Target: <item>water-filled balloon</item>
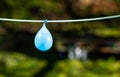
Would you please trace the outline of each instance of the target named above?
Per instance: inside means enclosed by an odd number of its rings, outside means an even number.
[[[34,40],[34,43],[37,49],[41,51],[45,51],[49,50],[52,46],[53,42],[53,39],[51,34],[46,27],[46,25],[45,25],[47,22],[47,20],[45,20],[42,27],[37,33]]]

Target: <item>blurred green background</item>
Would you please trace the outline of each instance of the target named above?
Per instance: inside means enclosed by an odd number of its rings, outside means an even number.
[[[47,27],[50,31],[51,32],[54,39],[54,43],[51,49],[45,52],[38,51],[35,47],[34,44],[34,37],[37,31],[41,28],[42,24],[43,23],[28,23],[0,21],[0,77],[120,77],[120,22],[120,18],[114,18],[116,19],[112,19],[97,21],[88,22],[66,23],[47,23]],[[120,14],[120,0],[74,0],[19,0],[1,0],[0,3],[0,17],[3,18],[27,19],[43,20],[46,19],[50,20],[55,19],[53,20],[62,19],[79,19],[105,16],[116,15]],[[69,55],[71,51],[74,52],[76,47],[76,43],[79,47],[87,50],[87,55],[85,59],[80,58],[74,56],[72,57]]]

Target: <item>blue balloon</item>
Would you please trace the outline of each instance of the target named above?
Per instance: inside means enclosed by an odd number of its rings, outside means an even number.
[[[34,42],[35,45],[38,50],[43,51],[43,52],[48,50],[52,47],[53,41],[52,35],[51,34],[46,27],[45,23],[46,25],[46,20],[43,24],[42,28],[38,31],[35,37]]]

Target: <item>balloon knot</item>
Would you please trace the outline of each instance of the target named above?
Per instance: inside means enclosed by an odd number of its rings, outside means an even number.
[[[46,19],[45,18],[44,23],[48,23],[48,20]]]

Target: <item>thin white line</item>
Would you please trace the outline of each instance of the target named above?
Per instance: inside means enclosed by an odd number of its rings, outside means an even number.
[[[115,15],[111,16],[101,17],[94,18],[80,19],[66,20],[47,20],[47,22],[79,22],[92,21],[102,20],[109,19],[116,18],[120,17],[120,15]],[[18,19],[14,19],[4,18],[0,18],[0,21],[7,21],[20,22],[44,22],[44,20],[28,20]]]

